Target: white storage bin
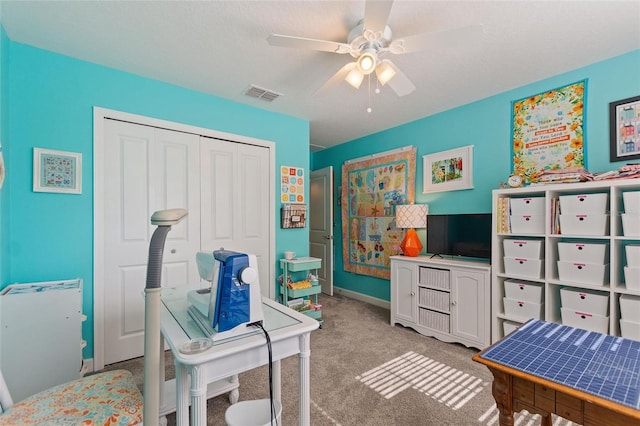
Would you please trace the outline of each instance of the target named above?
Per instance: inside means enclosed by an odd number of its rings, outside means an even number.
[[[620,306],[621,318],[627,321],[631,321],[640,323],[640,296],[625,295],[621,295],[619,299]]]
[[[571,213],[577,213],[603,214],[607,212],[608,193],[598,193],[596,194],[590,194],[568,195],[559,197],[560,205],[560,210],[562,214]]]
[[[623,193],[623,197],[624,209],[626,213],[640,214],[640,191],[628,191]]]
[[[542,240],[513,239],[506,239],[503,241],[504,253],[505,257],[512,257],[535,258],[539,259],[542,258]]]
[[[539,303],[528,302],[515,299],[510,299],[505,297],[503,299],[505,315],[516,318],[520,318],[523,320],[527,320],[533,318],[542,319],[544,305]]]
[[[640,268],[633,268],[626,266],[624,268],[625,283],[625,287],[629,290],[640,291]]]
[[[609,311],[609,294],[600,292],[583,289],[578,289],[565,287],[560,290],[561,296],[561,302],[562,308],[604,316],[608,315]]]
[[[640,341],[640,323],[625,320],[621,319],[620,322],[621,335],[623,338]]]
[[[544,234],[545,227],[544,225],[545,219],[544,215],[511,215],[510,218],[511,229],[511,233],[516,234]]]
[[[505,257],[504,260],[504,265],[506,274],[518,276],[538,279],[542,277],[544,261],[540,259],[514,258]]]
[[[588,330],[601,333],[608,333],[609,327],[609,317],[583,312],[581,312],[566,308],[561,308],[562,323],[569,326]]]
[[[623,236],[640,236],[640,214],[625,213],[621,214],[622,222]]]
[[[505,298],[536,303],[543,303],[543,284],[537,283],[532,283],[524,281],[508,280],[504,282]]]
[[[629,244],[625,246],[626,256],[627,262],[627,266],[636,268],[640,268],[640,245]]]
[[[281,418],[282,406],[280,401],[273,401],[273,408],[270,399],[263,399],[259,400],[251,400],[238,402],[230,406],[225,413],[225,423],[229,426],[268,426],[274,424],[281,424]],[[275,417],[273,422],[271,421],[272,409],[275,411]]]
[[[559,279],[563,281],[596,285],[603,285],[608,283],[609,273],[609,264],[600,264],[576,262],[562,261],[557,261]]]
[[[600,243],[579,243],[559,242],[558,245],[559,260],[564,261],[573,261],[589,263],[603,264],[608,263],[609,257],[609,245]]]
[[[545,197],[528,197],[524,198],[510,198],[510,206],[511,214],[516,215],[544,215],[545,208]]]
[[[505,336],[509,334],[514,331],[521,326],[521,324],[516,322],[506,320],[504,321],[503,322],[503,335]]]
[[[585,213],[575,214],[577,213],[571,213],[567,214],[559,214],[561,234],[568,235],[588,235],[601,236],[608,235],[609,221],[609,215],[605,214]]]

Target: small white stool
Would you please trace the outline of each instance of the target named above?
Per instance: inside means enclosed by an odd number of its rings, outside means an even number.
[[[237,402],[229,407],[225,413],[225,421],[228,426],[271,426],[271,412],[270,399],[262,399],[260,400],[253,400]],[[280,420],[282,408],[280,401],[274,401],[275,417],[273,425],[277,424],[281,425]]]

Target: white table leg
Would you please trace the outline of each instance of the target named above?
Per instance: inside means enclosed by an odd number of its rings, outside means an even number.
[[[199,365],[190,367],[191,385],[191,417],[192,425],[206,425],[207,413],[206,399],[207,385],[204,375],[204,368]]]
[[[233,404],[237,403],[239,399],[239,379],[238,375],[234,375],[229,378],[230,383],[234,384],[238,384],[238,388],[237,388],[233,390],[229,393],[229,401],[232,405]]]
[[[299,337],[300,341],[299,366],[300,398],[300,404],[299,408],[300,414],[300,426],[310,426],[310,333],[305,333]]]
[[[281,361],[279,360],[273,361],[272,368],[273,389],[274,395],[274,400],[282,402],[281,381],[282,383],[281,376]]]
[[[175,368],[176,390],[176,422],[178,426],[189,426],[189,376],[185,367],[176,361],[174,361]]]

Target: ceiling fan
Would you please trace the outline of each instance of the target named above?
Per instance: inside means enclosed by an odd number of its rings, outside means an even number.
[[[405,96],[417,89],[407,76],[390,60],[383,57],[388,53],[401,54],[419,51],[440,44],[457,44],[473,40],[482,34],[482,25],[477,25],[451,30],[422,33],[393,40],[391,29],[386,25],[394,0],[366,0],[365,11],[364,17],[350,32],[346,43],[275,34],[271,34],[267,40],[273,46],[300,48],[344,54],[349,54],[356,60],[346,64],[319,89],[318,93],[344,79],[355,88],[359,88],[365,76],[369,76],[375,71],[378,83],[382,86],[388,84],[398,96]]]

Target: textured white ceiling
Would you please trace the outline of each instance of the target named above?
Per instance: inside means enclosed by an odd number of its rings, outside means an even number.
[[[358,91],[343,82],[321,96],[311,96],[323,83],[352,58],[347,55],[270,46],[265,39],[272,33],[345,42],[349,31],[364,15],[365,1],[182,1],[0,1],[1,23],[11,40],[239,102],[309,120],[312,149],[331,146],[402,124],[640,48],[640,1],[423,1],[395,0],[388,22],[395,38],[424,32],[445,30],[476,24],[483,24],[485,37],[462,45],[435,45],[432,50],[395,56],[391,58],[418,89],[406,97],[398,97],[387,86],[377,95],[367,90],[366,79]],[[268,103],[245,96],[244,92],[251,84],[283,94],[275,102]],[[365,112],[370,104],[372,113]]]

